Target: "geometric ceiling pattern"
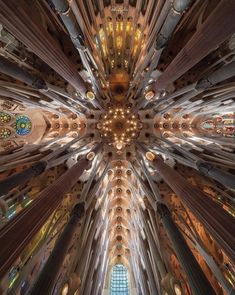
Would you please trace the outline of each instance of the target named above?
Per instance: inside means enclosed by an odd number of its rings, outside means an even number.
[[[218,295],[235,294],[235,125],[235,0],[165,0],[34,0],[0,0],[0,279],[0,294],[127,295]]]

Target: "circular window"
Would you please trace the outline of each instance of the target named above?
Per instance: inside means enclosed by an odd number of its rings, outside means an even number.
[[[53,119],[59,119],[59,116],[56,114],[54,114],[53,117]]]
[[[31,132],[32,126],[31,120],[26,116],[24,115],[19,115],[17,116],[16,117],[16,121],[15,126],[16,132],[17,134],[22,136],[27,135]]]
[[[122,236],[118,235],[116,238],[117,241],[122,241]]]
[[[117,170],[116,174],[117,172],[117,175],[121,176],[122,174],[122,170],[118,169],[120,170]]]
[[[119,225],[116,227],[117,231],[121,231],[122,230],[122,226],[120,225]]]
[[[12,118],[11,117],[8,113],[4,112],[0,112],[0,123],[5,124],[10,122]]]
[[[172,125],[172,128],[175,129],[179,128],[179,123],[178,125],[175,121]]]
[[[122,189],[121,188],[117,188],[116,191],[117,194],[121,194],[122,193]]]
[[[78,124],[77,123],[73,123],[72,125],[72,129],[77,129],[78,128]]]
[[[170,118],[170,114],[169,113],[166,113],[162,116],[166,119],[169,119]]]
[[[122,217],[120,216],[117,217],[117,222],[120,222],[118,223],[122,222]]]
[[[116,210],[117,212],[118,213],[122,212],[122,207],[119,206],[119,208],[118,206]]]
[[[121,185],[122,184],[122,180],[121,179],[117,179],[117,185]]]
[[[126,173],[128,176],[131,176],[132,173],[131,170],[127,170]]]
[[[170,127],[168,123],[163,123],[163,128],[165,129],[169,129],[169,127]]]
[[[9,138],[11,135],[11,130],[7,128],[0,128],[0,138],[5,139]]]
[[[155,123],[154,126],[155,129],[158,129],[160,127],[159,123]]]
[[[189,126],[185,123],[182,123],[181,126],[182,129],[187,129],[188,127]]]

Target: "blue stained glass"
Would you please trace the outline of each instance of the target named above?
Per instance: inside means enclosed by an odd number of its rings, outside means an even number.
[[[128,272],[127,268],[123,265],[121,264],[117,264],[112,268],[111,281],[111,295],[129,295],[129,289],[128,276]]]
[[[19,135],[23,136],[29,134],[31,132],[32,126],[31,120],[26,116],[24,115],[19,115],[17,116],[16,117],[16,121],[15,125],[16,133]]]

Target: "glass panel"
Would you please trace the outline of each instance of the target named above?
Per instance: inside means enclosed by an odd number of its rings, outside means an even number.
[[[113,267],[111,277],[111,288],[110,286],[111,291],[110,295],[129,295],[128,277],[128,273],[127,269],[124,265],[120,264],[118,264]]]

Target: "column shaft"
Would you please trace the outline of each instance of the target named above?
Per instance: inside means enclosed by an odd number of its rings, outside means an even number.
[[[152,293],[157,295],[158,294],[158,290],[154,275],[152,267],[148,253],[148,244],[144,241],[142,237],[140,237],[140,241],[141,249],[140,253],[144,261],[146,266],[146,270],[149,282],[149,283],[151,290]]]
[[[60,177],[51,185],[43,190],[39,196],[25,209],[17,215],[2,228],[0,230],[0,277],[2,277],[9,269],[20,254],[54,211],[60,204],[65,193],[69,191],[75,184],[85,169],[89,167],[90,162],[86,159],[82,159]]]
[[[155,84],[155,88],[156,92],[165,88],[169,84],[177,79],[181,76],[206,56],[211,52],[216,49],[219,45],[230,37],[234,33],[235,29],[234,14],[235,16],[235,4],[234,0],[225,0],[220,2],[214,10],[199,28],[182,50],[178,54],[160,77]]]
[[[234,217],[227,212],[218,204],[205,194],[199,189],[190,184],[186,179],[173,169],[167,165],[159,158],[158,158],[153,161],[154,166],[166,182],[176,194],[180,197],[183,202],[191,211],[195,216],[202,224],[210,235],[213,237],[218,244],[226,253],[230,257],[233,262],[235,262],[235,238],[234,234],[235,230],[235,221]]]
[[[216,295],[216,294],[206,277],[201,268],[190,249],[184,239],[182,235],[173,221],[170,212],[167,207],[163,204],[158,204],[158,208],[157,210],[160,215],[161,219],[166,231],[167,235],[169,238],[175,251],[177,257],[179,261],[187,276],[189,284],[194,295]]]
[[[43,28],[35,12],[26,0],[18,0],[17,2],[13,0],[6,1],[0,0],[0,16],[1,22],[5,28],[11,32],[14,36],[30,49],[39,57],[81,93],[85,94],[86,90],[86,85],[78,73],[76,67],[66,56],[59,46],[48,32],[47,30]]]
[[[40,89],[47,89],[47,87],[45,81],[38,77],[32,74],[27,72],[27,71],[20,67],[15,63],[11,62],[5,58],[4,58],[0,56],[0,72],[15,78],[16,79],[21,81],[35,88]]]
[[[149,227],[148,220],[147,212],[146,211],[142,211],[141,213],[145,231],[148,238],[148,241],[152,249],[153,257],[162,280],[166,275],[167,273],[166,267],[162,259],[156,244],[153,238],[152,233]]]
[[[20,185],[24,185],[25,184],[32,178],[41,174],[45,171],[46,165],[47,165],[46,162],[40,161],[34,164],[30,167],[18,173],[16,173],[12,175],[1,181],[0,182],[0,196],[5,194],[9,192],[12,189]]]
[[[235,189],[235,176],[227,172],[221,170],[215,167],[210,163],[201,161],[200,163],[200,160],[197,164],[197,169],[205,175],[217,181],[230,188]]]
[[[232,62],[221,67],[219,69],[214,71],[214,72],[198,81],[198,82],[195,88],[199,90],[200,89],[205,89],[209,88],[218,83],[225,80],[235,76],[235,61]]]
[[[36,295],[47,294],[51,294],[55,285],[57,278],[62,266],[69,247],[75,232],[81,219],[85,213],[85,203],[78,203],[74,208],[71,214],[70,218],[56,244],[45,265],[38,278],[29,293],[29,294]]]

